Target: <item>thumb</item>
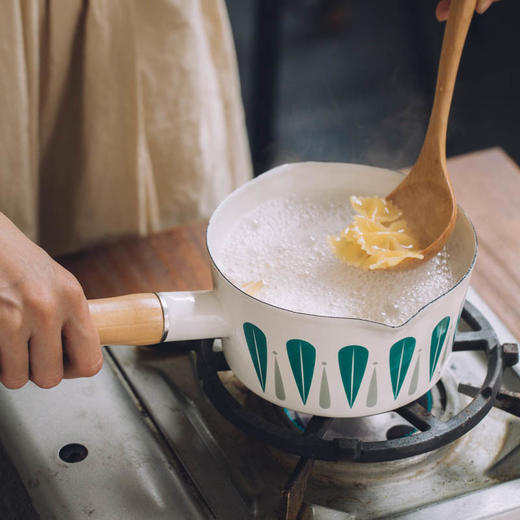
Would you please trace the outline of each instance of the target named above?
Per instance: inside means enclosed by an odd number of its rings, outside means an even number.
[[[438,4],[435,12],[437,20],[441,22],[447,20],[450,6],[451,0],[441,0]]]

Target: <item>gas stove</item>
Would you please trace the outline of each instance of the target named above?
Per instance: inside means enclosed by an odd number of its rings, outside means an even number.
[[[8,487],[15,509],[25,511],[9,518],[108,519],[291,518],[320,519],[444,519],[450,516],[459,520],[520,519],[520,418],[497,407],[486,409],[494,381],[480,389],[491,364],[482,350],[453,352],[447,372],[433,390],[408,409],[361,419],[329,420],[309,417],[276,407],[248,392],[223,365],[219,367],[220,391],[201,376],[200,358],[188,342],[146,348],[106,347],[104,368],[95,378],[65,381],[52,390],[42,390],[30,384],[18,391],[0,389],[2,416],[0,440],[19,478],[10,478]],[[460,410],[477,400],[483,411],[470,429],[453,433],[450,443],[404,453],[394,448],[415,445],[431,430],[427,422],[441,421],[441,429],[458,417],[463,429],[472,418],[460,416]],[[501,345],[516,341],[476,292],[469,290],[468,299],[490,323]],[[352,450],[301,452],[301,439],[307,435],[319,448],[342,438],[357,438],[356,442],[335,442]],[[241,429],[221,414],[216,393],[223,391],[234,408],[240,408]],[[520,392],[520,372],[516,366],[504,369],[503,385],[513,391]],[[462,321],[459,337],[469,337],[471,326]],[[386,448],[385,455],[370,459],[374,446]],[[225,364],[216,344],[210,349],[218,363]],[[508,409],[507,394],[501,393],[497,403]],[[279,431],[287,441],[280,451]]]

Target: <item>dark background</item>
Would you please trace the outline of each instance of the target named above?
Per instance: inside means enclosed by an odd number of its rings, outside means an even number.
[[[237,50],[248,129],[256,171],[262,171],[271,165],[289,161],[314,160],[355,162],[397,168],[413,164],[423,139],[433,96],[437,65],[444,27],[434,16],[436,0],[226,0],[229,12]],[[504,0],[495,4],[483,16],[475,15],[464,50],[450,117],[447,150],[449,156],[500,145],[519,163],[520,85],[520,1]]]

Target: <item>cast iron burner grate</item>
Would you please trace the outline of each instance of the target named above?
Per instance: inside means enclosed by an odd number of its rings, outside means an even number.
[[[272,422],[241,405],[224,386],[217,373],[230,370],[221,352],[213,352],[213,340],[204,340],[200,342],[197,359],[197,371],[207,397],[222,415],[250,436],[273,447],[304,458],[331,461],[378,462],[395,460],[422,454],[441,447],[459,438],[480,422],[494,405],[515,413],[520,407],[520,400],[501,388],[503,370],[507,366],[513,366],[518,360],[518,346],[514,344],[500,345],[493,329],[480,312],[466,301],[461,317],[472,330],[465,332],[457,332],[452,352],[480,350],[486,353],[488,364],[487,374],[480,389],[466,385],[459,385],[459,392],[472,397],[472,401],[461,411],[446,421],[442,421],[426,410],[418,401],[394,411],[419,430],[412,435],[381,441],[364,441],[355,438],[339,437],[324,440],[324,435],[334,418],[314,416],[309,422],[304,432],[298,432],[286,425]]]

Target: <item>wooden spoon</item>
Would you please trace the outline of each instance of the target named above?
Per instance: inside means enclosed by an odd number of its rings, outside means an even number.
[[[442,45],[434,102],[423,146],[415,164],[407,176],[386,198],[396,204],[403,212],[403,217],[419,242],[424,259],[407,258],[395,268],[408,268],[427,260],[440,251],[445,244],[454,228],[457,214],[457,208],[454,194],[446,166],[446,137],[449,112],[458,68],[465,40],[476,5],[477,0],[452,0]]]

